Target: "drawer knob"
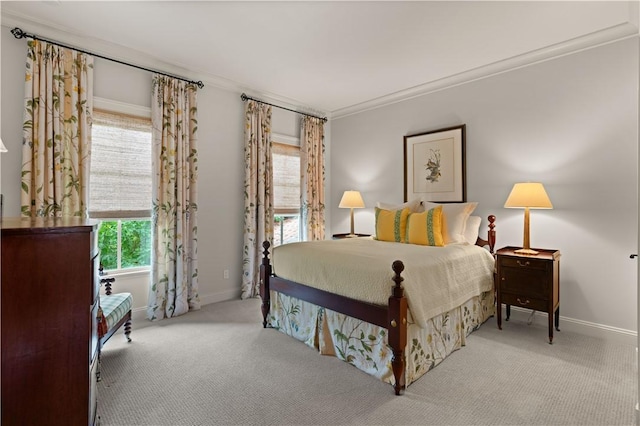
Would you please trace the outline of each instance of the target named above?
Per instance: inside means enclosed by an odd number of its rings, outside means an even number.
[[[520,298],[517,298],[517,302],[522,305],[528,305],[530,302],[531,301],[527,299],[527,300],[523,302],[523,301],[520,300]]]
[[[517,260],[517,264],[520,266],[529,266],[530,264],[530,262],[528,261],[523,262],[519,260]]]

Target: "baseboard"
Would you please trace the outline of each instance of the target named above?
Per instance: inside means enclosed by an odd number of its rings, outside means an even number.
[[[560,330],[574,332],[595,337],[603,338],[613,342],[628,344],[634,347],[638,346],[638,341],[637,332],[576,319],[561,316],[560,317]],[[527,321],[531,313],[531,310],[513,306],[511,308],[511,318],[520,321]],[[547,322],[547,313],[536,311],[533,321],[543,321],[545,325]],[[505,315],[503,306],[503,321]]]
[[[201,306],[240,298],[240,290],[234,290],[230,290],[206,295],[200,297]],[[153,324],[153,322],[147,319],[147,307],[132,308],[132,322],[134,328],[139,328]]]
[[[236,299],[239,299],[241,294],[240,289],[233,289],[229,290],[200,296],[201,305],[207,305],[213,303]]]

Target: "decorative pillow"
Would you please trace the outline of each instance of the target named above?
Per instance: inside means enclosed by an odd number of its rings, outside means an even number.
[[[422,201],[426,209],[431,209],[440,205],[443,207],[443,229],[444,245],[466,242],[464,234],[466,226],[467,220],[477,206],[478,202],[456,203],[440,204],[427,201]]]
[[[481,224],[481,220],[482,220],[480,216],[469,216],[466,225],[464,233],[465,240],[471,245],[475,245],[479,235],[479,229]]]
[[[407,208],[412,212],[421,212],[426,211],[420,198],[400,204],[394,204],[379,202],[376,205],[377,208],[388,210],[401,210]]]
[[[407,208],[400,210],[388,210],[375,207],[375,214],[376,239],[381,241],[404,242],[405,238],[407,217],[411,211]]]
[[[443,210],[441,205],[421,213],[410,213],[407,219],[406,234],[405,243],[431,246],[436,246],[440,247],[444,246],[444,240],[442,230],[442,226]]]

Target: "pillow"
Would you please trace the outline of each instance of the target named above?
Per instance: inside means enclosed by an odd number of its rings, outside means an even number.
[[[411,211],[407,208],[400,210],[388,210],[375,207],[375,219],[376,239],[381,241],[404,242],[406,230],[407,217]]]
[[[441,205],[421,213],[410,213],[407,219],[405,243],[431,246],[436,246],[440,247],[444,246],[444,240],[442,230],[442,224],[443,210]]]
[[[422,201],[426,209],[431,209],[440,205],[443,207],[443,229],[444,245],[467,242],[464,235],[467,220],[477,206],[478,202],[458,203],[440,204],[427,201]]]
[[[481,223],[482,218],[479,216],[469,216],[466,225],[464,233],[465,240],[471,245],[475,245],[476,242],[479,236],[479,230]]]
[[[394,204],[379,202],[376,205],[377,208],[388,210],[401,210],[407,208],[412,212],[422,212],[426,210],[423,205],[422,200],[418,198],[414,200],[406,202],[402,204]]]

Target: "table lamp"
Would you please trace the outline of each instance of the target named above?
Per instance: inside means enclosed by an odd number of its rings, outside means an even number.
[[[363,200],[359,191],[346,190],[343,195],[338,208],[350,208],[350,234],[346,237],[356,237],[354,230],[354,208],[364,208],[365,206]]]
[[[505,208],[524,208],[524,240],[522,249],[515,250],[515,253],[527,255],[537,255],[538,252],[530,248],[530,209],[552,209],[553,207],[547,194],[542,184],[529,182],[527,183],[516,183],[513,187],[504,205]]]

